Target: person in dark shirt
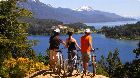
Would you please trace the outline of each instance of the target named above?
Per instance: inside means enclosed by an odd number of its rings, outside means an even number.
[[[73,36],[73,32],[71,31],[70,31],[67,33],[69,37],[66,39],[66,45],[68,49],[68,57],[69,61],[68,59],[68,64],[72,64],[70,63],[75,60],[72,60],[76,54],[77,54],[76,48],[77,46],[80,50],[81,49],[78,44],[75,38],[73,38],[72,34]],[[73,69],[69,69],[69,74],[67,75],[72,75]]]
[[[68,49],[69,52],[75,52],[74,49],[75,51],[77,46],[80,50],[81,49],[77,42],[75,38],[73,38],[72,34],[73,36],[73,32],[71,31],[70,31],[67,33],[69,37],[66,39],[66,45]],[[71,59],[70,57],[69,59],[69,55],[68,56],[69,60],[70,59]],[[71,53],[74,54],[76,53]]]
[[[50,63],[51,68],[55,68],[54,67],[56,64],[58,60],[57,53],[59,52],[56,52],[60,49],[59,48],[61,42],[64,46],[65,44],[65,42],[64,41],[60,39],[59,34],[60,36],[60,29],[55,29],[54,31],[54,35],[50,37],[49,42],[50,44],[49,49]]]

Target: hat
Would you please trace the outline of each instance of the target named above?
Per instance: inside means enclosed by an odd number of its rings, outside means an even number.
[[[85,29],[85,32],[90,33],[91,32],[90,29]]]
[[[58,28],[53,31],[60,33],[60,29]]]

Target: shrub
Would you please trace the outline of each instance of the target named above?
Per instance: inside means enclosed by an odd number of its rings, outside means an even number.
[[[28,59],[29,58],[23,58],[22,57],[15,59],[11,58],[7,60],[4,61],[0,69],[0,76],[3,78],[22,78],[30,74],[43,69],[48,69],[49,67],[50,66],[45,66],[43,62],[40,62]]]
[[[109,75],[105,69],[104,69],[100,63],[98,63],[97,66],[97,72],[95,73],[102,75],[109,77]]]

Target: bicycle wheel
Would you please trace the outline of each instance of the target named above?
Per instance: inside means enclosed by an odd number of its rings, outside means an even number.
[[[63,55],[61,53],[57,53],[58,60],[56,66],[55,70],[58,75],[63,75],[64,73],[64,62]]]
[[[64,65],[65,67],[64,63],[64,59],[62,57],[61,64],[61,74],[64,75],[65,75],[65,70]]]
[[[96,72],[96,64],[95,59],[96,58],[92,57],[92,62],[93,70],[92,74],[93,72],[93,76],[95,76]]]
[[[64,63],[65,66],[64,67],[65,75],[68,76],[72,75],[74,68],[74,64],[73,66],[72,61],[70,64],[69,59],[66,59]]]
[[[58,71],[59,69],[59,75],[64,75],[65,74],[64,71],[65,73],[64,68],[64,60],[62,54],[59,62],[60,64]]]
[[[76,69],[77,73],[76,71],[77,75],[79,72],[79,75],[82,71],[82,61],[79,59],[78,58],[76,65]]]

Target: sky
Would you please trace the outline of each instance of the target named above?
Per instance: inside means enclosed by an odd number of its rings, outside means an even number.
[[[140,17],[140,0],[39,0],[42,2],[46,4],[51,4],[52,6],[57,8],[58,7],[66,8],[75,9],[85,5],[87,6],[91,6],[94,10],[98,10],[108,12],[119,14],[119,15],[129,17]]]

